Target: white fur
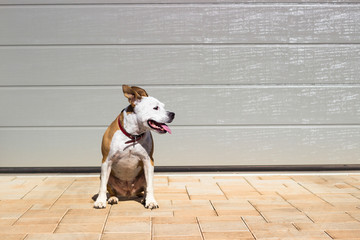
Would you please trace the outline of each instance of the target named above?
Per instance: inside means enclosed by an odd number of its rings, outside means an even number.
[[[149,130],[151,130],[147,122],[149,119],[162,123],[167,123],[172,121],[169,116],[168,112],[165,109],[165,105],[153,97],[143,97],[142,99],[135,102],[134,113],[127,114],[124,110],[124,127],[127,132],[133,135],[139,135],[145,132],[145,136],[137,142],[133,143],[125,143],[130,139],[120,131],[116,131],[112,139],[110,147],[110,151],[106,160],[101,167],[101,180],[99,193],[97,199],[94,204],[94,208],[105,208],[107,201],[107,185],[111,171],[116,178],[125,181],[132,181],[139,173],[142,169],[139,165],[139,161],[143,162],[143,166],[146,183],[144,195],[145,207],[151,209],[159,207],[154,196],[153,182],[154,172],[154,167],[151,163],[150,153],[151,153],[153,145],[151,134]],[[118,199],[115,197],[111,197],[108,203],[117,203]]]

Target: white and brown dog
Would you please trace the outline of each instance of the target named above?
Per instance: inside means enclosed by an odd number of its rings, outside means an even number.
[[[123,110],[107,129],[103,137],[102,144],[102,156],[100,191],[94,204],[94,208],[105,208],[107,203],[114,204],[118,203],[120,196],[130,197],[137,196],[144,192],[143,202],[146,208],[159,208],[154,196],[153,189],[154,163],[153,154],[153,140],[150,130],[160,133],[171,133],[170,128],[164,123],[171,123],[175,116],[173,112],[166,111],[163,103],[154,98],[149,96],[144,89],[124,85],[122,86],[125,97],[129,100],[130,105]],[[109,193],[109,199],[107,199],[107,190]]]

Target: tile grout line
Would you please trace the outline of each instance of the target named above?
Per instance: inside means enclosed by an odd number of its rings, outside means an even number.
[[[360,197],[355,196],[354,193],[351,193],[349,194],[355,198],[360,200]]]
[[[212,207],[216,214],[216,216],[220,216],[219,215],[211,200],[209,200],[210,203]]]
[[[216,184],[219,188],[221,192],[222,192],[226,199],[226,200],[230,200],[229,199],[221,187],[217,181]]]
[[[296,182],[296,183],[307,191],[321,200],[326,203],[334,207],[335,207],[334,205],[322,198],[310,190],[306,187],[302,185],[302,184],[298,182],[294,179],[291,177],[292,180]]]
[[[266,223],[270,223],[270,221],[256,208],[250,201],[249,199],[248,202],[259,214],[265,221]]]
[[[357,219],[353,216],[347,211],[345,211],[345,215],[346,214],[356,221],[356,222],[360,222],[360,220]]]
[[[39,185],[36,184],[33,188],[23,195],[20,199],[22,200],[31,192]]]
[[[63,215],[58,222],[52,233],[54,234],[58,228],[61,222],[66,215],[69,211],[70,210],[68,207],[67,209]]]
[[[105,228],[108,221],[109,216],[113,206],[114,205],[110,204],[108,205],[109,209],[108,212],[104,221],[104,223],[102,227],[102,229],[100,235],[100,239],[103,239],[103,236],[105,232]]]
[[[246,182],[257,192],[261,195],[265,195],[261,193],[258,189],[254,187],[252,183],[245,177],[243,177]]]
[[[278,195],[286,202],[291,206],[297,210],[301,213],[305,215],[312,223],[316,223],[315,222],[309,215],[302,211],[298,208],[283,197],[280,193],[276,192],[277,196]],[[296,229],[298,228],[293,224]]]
[[[325,234],[331,238],[331,239],[335,239],[325,230],[324,229]]]
[[[65,189],[59,196],[51,205],[49,208],[49,209],[53,207],[56,203],[68,189],[75,183],[76,179],[75,179],[70,183],[72,184],[68,184],[70,185],[65,188]]]
[[[256,240],[256,236],[254,234],[251,230],[243,217],[241,217],[242,220],[248,230],[251,234],[255,240]],[[266,219],[265,220],[266,222]]]
[[[302,211],[290,202],[281,195],[280,193],[276,192],[275,193],[279,196],[286,202],[291,206],[300,212],[302,212]]]
[[[188,196],[189,200],[192,200],[188,191],[188,189],[186,185],[185,184],[185,189]]]
[[[206,240],[205,239],[200,223],[198,217],[196,217],[196,219],[198,226],[201,236],[202,240]]]
[[[150,216],[150,239],[153,240],[154,238],[154,237],[153,234],[154,236],[154,231],[153,218],[154,217]]]
[[[350,186],[359,190],[360,190],[360,188],[352,184],[345,181],[344,182],[344,183],[349,185]]]
[[[15,222],[10,225],[13,226],[18,222],[20,218],[24,216],[34,205],[32,204],[26,211],[17,218]]]

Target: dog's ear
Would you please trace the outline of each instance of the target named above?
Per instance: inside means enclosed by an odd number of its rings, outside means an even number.
[[[143,89],[139,87],[133,86],[134,87],[130,87],[137,92],[141,97],[148,97],[148,96],[147,92]]]
[[[140,100],[141,99],[141,95],[131,87],[127,85],[123,85],[122,87],[124,95],[128,100],[130,104],[134,107],[135,106],[135,102],[136,100]]]

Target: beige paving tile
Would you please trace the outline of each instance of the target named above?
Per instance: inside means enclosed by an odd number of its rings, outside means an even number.
[[[106,224],[105,229],[105,233],[151,233],[151,225],[150,221],[127,222],[124,221],[122,222],[109,221]]]
[[[207,195],[201,194],[203,195],[191,195],[188,197],[192,200],[224,200],[228,199],[227,196],[223,195],[210,195],[212,194]]]
[[[194,176],[170,176],[168,177],[169,183],[178,182],[186,183],[193,182],[200,182],[199,178]]]
[[[288,212],[284,211],[271,211],[267,212],[261,212],[264,217],[270,222],[282,223],[291,222],[297,223],[302,222],[313,222],[304,214],[299,212],[289,211]]]
[[[299,202],[291,202],[293,206],[294,206],[298,209],[305,212],[316,212],[314,211],[321,212],[325,212],[323,211],[331,212],[335,212],[339,211],[336,207],[329,204],[325,202],[303,202],[297,201]]]
[[[353,239],[360,238],[360,229],[356,229],[358,230],[328,230],[327,233],[334,239]]]
[[[254,239],[251,233],[247,231],[243,231],[241,232],[207,232],[203,233],[204,239],[205,240],[252,240]]]
[[[17,219],[25,213],[22,211],[1,211],[0,214],[0,219]]]
[[[360,222],[360,209],[359,207],[357,211],[348,211],[347,213],[353,217],[355,219]]]
[[[101,233],[103,228],[103,223],[101,222],[99,223],[90,223],[70,224],[59,224],[55,231],[55,233]]]
[[[183,210],[175,210],[174,212],[174,216],[177,217],[188,217],[205,216],[217,216],[216,212],[214,210],[200,209],[201,210],[195,209],[185,209]]]
[[[61,219],[61,224],[72,224],[91,223],[96,223],[105,222],[106,218],[106,215],[95,215],[87,216],[69,215],[65,215],[64,218]]]
[[[254,209],[247,199],[240,199],[238,200],[215,200],[211,201],[214,207],[218,208],[219,209],[225,209],[223,210],[230,209]]]
[[[23,218],[40,218],[49,217],[60,218],[64,216],[67,211],[67,209],[63,209],[57,210],[59,209],[53,210],[33,210],[31,209],[24,213],[24,215],[20,217]]]
[[[168,211],[166,210],[162,211],[158,209],[153,210],[145,209],[146,210],[136,211],[112,211],[110,212],[110,216],[114,216],[133,217],[173,217],[174,215],[173,211]]]
[[[259,224],[263,224],[267,223],[263,217],[264,216],[259,215],[255,216],[251,216],[251,215],[249,216],[241,216],[241,217],[247,224],[252,223]]]
[[[223,193],[220,189],[218,185],[214,183],[215,184],[206,184],[200,183],[194,184],[187,184],[186,187],[187,191],[189,195],[223,195]]]
[[[217,215],[222,216],[231,216],[235,215],[240,216],[258,216],[260,215],[258,211],[254,210],[216,210]]]
[[[197,224],[197,220],[196,217],[154,217],[151,219],[153,224]]]
[[[43,224],[57,224],[59,223],[61,218],[59,217],[39,217],[31,218],[27,217],[29,218],[21,218],[16,221],[15,225],[26,225]]]
[[[159,192],[155,194],[157,200],[169,200],[176,199],[183,200],[187,200],[189,199],[189,195],[186,192],[182,193],[165,193]]]
[[[249,222],[245,220],[245,221],[247,224],[247,225],[251,231],[270,231],[268,232],[275,231],[295,231],[297,230],[295,226],[291,223],[275,223],[257,222]]]
[[[108,222],[113,222],[120,223],[120,224],[124,222],[126,223],[137,222],[150,222],[152,218],[150,216],[140,217],[134,217],[116,216],[108,216],[107,221]],[[163,217],[158,217],[161,218]]]
[[[153,224],[153,234],[155,237],[176,236],[199,236],[201,235],[198,224]]]
[[[0,226],[0,233],[5,234],[17,234],[36,233],[53,233],[53,232],[57,226],[57,224],[40,224],[32,225],[28,224],[30,225],[22,225],[4,226]]]
[[[66,216],[64,217],[73,216],[104,216],[108,214],[110,210],[110,208],[101,209],[97,209],[91,208],[89,209],[70,209],[67,211],[66,212]],[[60,209],[59,211],[61,211]]]
[[[153,240],[202,240],[204,239],[200,236],[157,236],[153,237]]]
[[[275,238],[281,239],[285,238],[290,239],[318,239],[325,239],[329,240],[331,239],[325,232],[320,230],[318,231],[307,231],[287,230],[266,231],[253,231],[254,236],[255,235],[256,239],[268,239]]]
[[[293,225],[295,225],[297,229],[302,230],[318,230],[316,229],[323,230],[359,230],[360,228],[360,222],[325,222],[321,223],[297,223]]]
[[[2,225],[9,226],[14,224],[17,219],[18,218],[9,218],[1,219],[0,217],[0,226]]]
[[[30,192],[23,197],[23,199],[39,199],[41,200],[46,199],[51,200],[51,199],[55,200],[59,198],[63,192],[62,190],[58,191],[35,191],[35,190]]]
[[[149,233],[106,233],[102,236],[101,240],[151,240],[151,234]]]
[[[57,234],[29,234],[26,238],[26,240],[99,240],[100,236],[100,234],[96,234],[80,233],[59,233],[61,234],[55,233]]]
[[[26,236],[26,234],[8,234],[0,233],[0,239],[3,240],[23,240]]]
[[[329,215],[329,212],[306,212],[307,215],[316,223],[335,222],[353,222],[357,220],[355,219],[348,214],[344,212],[331,212]]]
[[[110,206],[105,209],[94,209],[91,197],[98,191],[99,177],[14,177],[0,178],[0,196],[6,195],[9,200],[0,197],[0,239],[57,239],[105,239],[167,240],[246,239],[253,239],[250,229],[258,239],[317,239],[331,239],[329,235],[337,239],[355,239],[359,237],[360,225],[360,175],[342,176],[245,176],[185,176],[155,176],[155,196],[161,208],[153,211],[146,209],[136,200],[122,200],[119,204]]]
[[[236,216],[218,216],[214,217],[199,217],[199,222],[201,229],[202,232],[229,232],[242,231],[246,231],[248,230],[246,226],[240,217]]]
[[[325,200],[326,201],[333,204],[340,203],[340,204],[345,203],[356,203],[360,204],[360,199],[357,198],[350,194],[346,193],[342,193],[340,194],[319,194],[318,196]]]

